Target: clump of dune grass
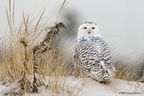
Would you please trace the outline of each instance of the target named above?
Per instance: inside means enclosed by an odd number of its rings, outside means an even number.
[[[142,74],[144,64],[143,63],[143,56],[142,56],[135,60],[130,59],[133,58],[135,54],[131,55],[129,57],[125,57],[121,58],[122,57],[116,58],[115,58],[116,60],[114,62],[116,69],[115,74],[115,78],[117,79],[121,79],[129,81],[140,81],[141,77],[142,77],[143,73]]]
[[[140,57],[134,60],[130,58],[136,57],[135,56],[135,53],[132,54],[130,54],[128,58],[128,55],[126,58],[126,56],[121,57],[116,54],[113,55],[115,56],[111,56],[114,58],[113,63],[115,66],[116,67],[115,76],[114,76],[112,81],[110,85],[113,91],[114,90],[116,92],[120,90],[121,90],[123,89],[119,89],[119,88],[124,81],[130,82],[126,84],[130,84],[132,81],[132,85],[136,86],[135,87],[135,91],[136,90],[142,94],[143,94],[144,90],[142,89],[144,88],[142,82],[143,84],[144,79],[143,68],[144,64],[143,59],[143,55]],[[139,86],[139,88],[136,87]]]
[[[43,17],[45,10],[40,14],[39,18],[34,17],[36,16],[32,16],[29,14],[24,14],[23,12],[23,21],[16,27],[15,28],[14,11],[14,1],[13,3],[13,7],[11,7],[11,0],[9,0],[9,7],[6,11],[7,15],[7,19],[10,32],[10,35],[6,37],[3,37],[1,41],[1,49],[0,68],[1,72],[0,73],[0,80],[8,83],[15,83],[16,87],[12,88],[14,89],[7,92],[5,93],[8,94],[15,94],[14,90],[19,90],[20,95],[26,93],[24,92],[31,93],[36,93],[40,92],[40,88],[43,87],[47,89],[51,90],[50,95],[54,93],[58,94],[64,90],[71,96],[78,93],[79,92],[78,90],[75,94],[75,87],[68,87],[68,86],[69,85],[64,83],[69,79],[65,76],[74,76],[75,72],[71,70],[72,68],[68,65],[71,64],[71,58],[64,58],[67,57],[63,55],[62,50],[59,46],[55,46],[55,44],[53,44],[53,41],[58,34],[62,28],[67,29],[63,22],[57,23],[59,22],[55,22],[51,27]],[[66,87],[67,86],[67,89],[65,89]]]
[[[33,59],[34,60],[33,71],[34,78],[33,85],[33,92],[37,92],[38,90],[39,89],[35,86],[39,85],[35,82],[37,82],[36,76],[35,76],[37,72],[37,69],[38,65],[41,65],[43,59],[42,58],[44,54],[46,51],[50,51],[53,50],[51,46],[50,45],[52,38],[56,37],[54,36],[56,35],[60,32],[60,28],[63,27],[66,29],[67,29],[65,25],[62,23],[56,23],[54,26],[50,27],[48,33],[47,32],[46,36],[42,42],[39,43],[41,44],[39,44],[35,46],[34,45],[33,52],[33,56],[34,54]]]

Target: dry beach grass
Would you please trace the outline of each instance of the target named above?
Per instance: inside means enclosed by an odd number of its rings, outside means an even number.
[[[1,58],[0,71],[1,69],[0,76],[0,80],[7,83],[14,83],[18,87],[13,88],[11,88],[15,90],[11,90],[5,93],[6,94],[16,94],[14,91],[18,89],[20,93],[20,94],[24,94],[25,92],[32,93],[37,93],[41,90],[38,89],[43,86],[48,89],[57,94],[62,90],[65,85],[65,80],[68,80],[64,77],[67,76],[74,76],[74,71],[72,72],[71,64],[70,66],[67,65],[71,63],[71,58],[67,59],[62,53],[62,49],[61,49],[56,45],[51,43],[55,38],[55,36],[59,34],[61,28],[67,29],[65,25],[62,22],[58,23],[57,22],[52,25],[47,24],[47,20],[44,20],[43,15],[45,11],[45,9],[41,14],[38,19],[37,16],[32,16],[29,14],[25,15],[23,12],[23,20],[20,24],[20,25],[15,28],[14,16],[15,12],[14,6],[14,1],[12,7],[11,0],[9,0],[9,7],[6,11],[7,15],[7,19],[10,31],[10,35],[9,36],[2,39],[1,50]],[[71,90],[74,90],[74,88],[70,88],[69,92],[67,93],[72,94]],[[65,1],[64,2],[62,6],[60,10],[62,10],[63,5],[64,5]],[[49,76],[49,78],[44,81],[47,76]],[[47,84],[44,82],[48,82]]]

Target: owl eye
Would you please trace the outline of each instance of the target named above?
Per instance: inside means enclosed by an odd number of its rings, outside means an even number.
[[[83,29],[87,29],[87,27],[83,27]]]
[[[92,29],[95,29],[95,27],[92,27]]]

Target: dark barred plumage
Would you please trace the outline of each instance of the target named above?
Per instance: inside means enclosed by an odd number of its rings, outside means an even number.
[[[86,73],[85,75],[89,76],[94,79],[100,82],[110,82],[112,77],[113,77],[114,73],[114,67],[112,65],[111,59],[111,55],[109,47],[105,41],[101,38],[96,36],[92,36],[88,37],[81,37],[76,39],[76,43],[75,52],[74,58],[76,63],[76,67],[77,65],[80,71],[80,75],[84,75],[85,71]]]

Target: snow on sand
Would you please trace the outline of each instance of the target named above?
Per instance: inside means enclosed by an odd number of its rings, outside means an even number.
[[[101,83],[99,83],[96,81],[89,78],[84,79],[80,78],[78,78],[68,77],[67,80],[63,79],[64,80],[65,80],[63,84],[61,81],[61,85],[64,85],[64,87],[61,87],[61,90],[58,95],[56,95],[56,93],[52,95],[52,93],[51,96],[144,96],[144,84],[142,83],[133,82],[129,81],[118,80],[118,79],[111,81],[113,82],[109,85]],[[49,96],[51,95],[49,94],[53,92],[49,89],[45,89],[45,87],[41,87],[39,93],[37,94],[31,94],[27,93],[22,96]],[[13,89],[14,84],[11,84],[13,85],[7,87],[7,86],[0,83],[0,96],[6,91],[4,90],[11,90],[11,88]],[[83,85],[85,82],[86,84],[83,87]]]

